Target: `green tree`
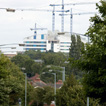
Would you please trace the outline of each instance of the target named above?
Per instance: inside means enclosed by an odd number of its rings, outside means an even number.
[[[0,60],[0,66],[1,70],[2,70],[7,73],[1,75],[3,76],[0,78],[0,104],[3,105],[3,104],[6,105],[10,104],[14,104],[16,103],[18,98],[22,92],[23,90],[23,74],[17,66],[12,63],[11,62],[9,59],[2,54],[1,54],[0,58],[1,62]],[[21,82],[20,80],[21,77]]]
[[[24,54],[19,54],[17,55],[10,60],[20,67],[21,70],[23,67],[26,69],[21,71],[25,72],[23,73],[27,73],[27,76],[30,77],[34,75],[35,74],[33,68],[32,70],[32,65],[35,63],[34,60],[30,59],[30,57],[28,55]],[[35,68],[36,68],[36,67],[35,66]]]
[[[32,73],[31,71],[31,76],[34,76],[35,74],[36,73],[41,74],[42,68],[42,64],[40,63],[34,63],[31,65]]]
[[[49,52],[48,53],[44,53],[42,59],[43,61],[44,59],[44,64],[47,65],[60,65],[61,66],[64,62],[66,59],[65,55],[63,53],[59,52],[60,53],[56,53],[52,52],[54,53]]]
[[[18,54],[12,58],[11,61],[13,62],[20,67],[20,68],[25,67],[25,61],[30,59],[30,57],[26,55],[20,54]]]
[[[72,35],[71,38],[72,42],[70,48],[69,54],[70,68],[70,73],[74,73],[72,74],[76,75],[76,78],[79,79],[81,78],[83,73],[76,67],[74,67],[74,65],[73,61],[80,59],[81,55],[81,51],[84,47],[84,45],[81,40],[80,36],[78,35],[74,36],[76,35]],[[69,68],[69,67],[67,64],[68,68]]]
[[[76,80],[74,75],[72,73],[71,76],[67,78],[62,87],[60,87],[62,88],[58,90],[56,97],[56,102],[57,100],[56,105],[59,106],[86,106],[86,96],[84,94],[83,90],[82,85],[79,84],[77,80]],[[90,97],[90,106],[97,106],[98,104],[98,100],[92,99]]]
[[[25,53],[24,54],[29,56],[30,58],[34,60],[41,59],[42,58],[42,54],[40,50],[37,51],[33,50],[28,50],[30,51],[25,51]]]
[[[105,0],[101,0],[99,4],[97,4],[97,9],[98,9],[100,14],[98,15],[96,15],[90,19],[91,23],[91,24],[88,30],[87,35],[89,36],[90,40],[90,44],[86,44],[85,47],[86,49],[82,51],[82,59],[81,57],[80,61],[76,61],[78,62],[78,65],[76,65],[81,67],[79,68],[85,72],[85,74],[83,82],[85,92],[86,96],[92,97],[95,98],[99,98],[101,103],[105,103],[106,102],[105,97],[106,99],[106,2]],[[105,106],[106,104],[104,105]]]
[[[69,53],[69,57],[74,58],[76,57],[76,48],[77,42],[76,44],[76,39],[75,35],[72,35],[71,38],[72,43],[71,44]]]
[[[0,78],[0,106],[8,106],[8,105],[12,106],[18,104],[18,99],[21,98],[22,100],[22,104],[24,103],[25,97],[24,99],[25,95],[25,74],[24,76],[23,72],[21,72],[20,68],[13,63],[6,57],[2,54],[0,56],[0,69],[1,73],[3,70],[3,73],[1,77]],[[30,92],[31,92],[32,87],[28,82],[28,100],[30,100],[29,98],[31,98]],[[23,104],[22,106],[24,106]],[[29,104],[29,101],[28,102]]]
[[[47,103],[49,105],[51,102],[52,101],[54,100],[54,91],[52,87],[46,86],[43,88],[39,88],[39,87],[34,90],[33,98],[32,101],[33,99],[33,104],[30,106],[43,106],[44,103]]]
[[[72,35],[71,38],[72,43],[71,44],[69,54],[69,58],[76,60],[78,60],[81,56],[81,51],[84,45],[82,41],[81,40],[80,36],[78,35],[74,36],[76,35]]]
[[[68,78],[67,79],[64,83],[64,84],[61,89],[57,92],[57,97],[56,98],[57,102],[57,106],[87,106],[85,105],[86,103],[82,92],[82,88],[79,84],[78,86],[78,83],[73,75],[72,75]]]

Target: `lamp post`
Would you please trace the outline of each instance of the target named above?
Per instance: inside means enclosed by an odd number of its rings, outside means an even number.
[[[27,106],[27,73],[23,73],[25,74],[25,106]]]
[[[50,73],[54,75],[54,93],[56,96],[56,73]]]
[[[24,73],[25,77],[25,106],[27,106],[27,73]],[[21,70],[25,70],[24,66],[23,68],[22,66]]]
[[[89,106],[89,97],[87,97],[87,106]]]
[[[63,74],[62,77],[63,83],[65,80],[65,67],[60,67],[63,69],[62,74]],[[61,71],[60,70],[60,72],[61,72]]]
[[[65,79],[65,67],[60,67],[64,70],[60,71],[59,70],[57,71],[62,73],[62,80],[64,83]]]

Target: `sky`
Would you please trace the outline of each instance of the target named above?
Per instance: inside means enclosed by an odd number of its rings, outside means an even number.
[[[62,2],[62,0],[0,0],[0,45],[5,44],[19,43],[23,43],[23,39],[26,37],[31,36],[34,34],[34,31],[31,31],[30,28],[34,28],[35,26],[35,22],[37,25],[37,27],[42,28],[47,28],[47,30],[43,32],[46,33],[48,29],[49,30],[52,30],[52,12],[42,11],[36,11],[36,9],[49,10],[53,10],[53,7],[50,6],[50,4],[61,4]],[[94,16],[94,14],[85,14],[81,15],[73,15],[73,32],[82,34],[86,33],[89,26],[90,26],[90,22],[89,21],[90,17]],[[72,12],[75,13],[82,13],[97,12],[95,4],[87,4],[85,5],[65,5],[64,9],[66,10],[70,10],[72,7]],[[59,12],[55,12],[55,30],[57,30],[61,31],[61,16],[58,14],[62,14]],[[75,3],[86,3],[90,2],[95,3],[100,1],[98,0],[86,0],[88,1],[82,0],[64,0],[64,4]],[[64,16],[64,30],[65,32],[69,32],[70,30],[70,15],[66,15],[68,16]],[[4,9],[2,8],[11,8],[17,10],[14,12],[8,12]],[[61,10],[61,6],[56,6],[55,9],[57,10]],[[41,31],[37,31],[37,33],[41,33]],[[23,9],[25,11],[20,11]],[[9,45],[8,45],[6,46],[11,46]],[[3,47],[2,50],[4,49]],[[17,50],[18,52],[18,49]]]

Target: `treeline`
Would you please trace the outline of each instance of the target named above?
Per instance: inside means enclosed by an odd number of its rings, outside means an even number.
[[[18,99],[21,98],[22,100],[22,105],[26,102],[24,101],[25,99],[25,77],[24,73],[20,70],[20,68],[13,63],[6,57],[2,54],[0,54],[0,106],[16,106],[14,105],[18,104]],[[31,99],[30,93],[33,91],[33,88],[28,82],[28,88],[27,86],[28,92],[27,97],[28,99],[28,103]]]
[[[30,50],[23,53],[24,54],[19,54],[12,58],[11,61],[13,62],[22,69],[24,66],[25,70],[21,70],[26,73],[27,73],[28,77],[31,77],[35,75],[36,73],[41,74],[43,73],[41,72],[47,72],[51,69],[56,70],[54,71],[59,70],[61,71],[61,68],[59,67],[65,67],[65,70],[66,76],[69,76],[71,72],[72,73],[75,75],[76,75],[77,78],[81,78],[81,74],[74,71],[72,69],[69,63],[68,62],[69,55],[67,54],[62,53],[60,52],[56,53],[50,52],[43,53],[39,51],[36,51]],[[62,79],[62,74],[58,74],[57,79]],[[52,66],[50,67],[47,66]]]

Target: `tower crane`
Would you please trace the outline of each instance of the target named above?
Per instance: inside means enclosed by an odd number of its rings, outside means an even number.
[[[72,9],[71,7],[70,14],[60,14],[58,14],[62,16],[63,15],[63,16],[68,15],[70,15],[70,33],[72,36],[73,23],[73,15],[85,15],[92,14],[96,14],[96,12],[89,12],[77,13],[72,13]]]
[[[37,34],[37,30],[47,30],[47,28],[37,28],[36,26],[36,22],[35,24],[35,28],[30,28],[30,30],[34,30],[34,34],[36,35],[34,35],[36,38]]]
[[[35,11],[48,12],[52,12],[52,30],[54,33],[55,27],[55,12],[62,12],[61,10],[55,10],[55,5],[53,5],[53,10],[49,10],[48,8],[48,10],[44,9],[19,9],[5,8],[0,8],[1,9],[3,9],[7,11],[8,12],[15,12],[16,10],[21,11]],[[70,12],[69,11],[69,10],[63,10],[63,12]],[[51,4],[50,6],[52,6]]]
[[[67,5],[65,6],[76,5],[83,5],[92,4],[96,4],[96,2],[88,2],[76,3],[72,3],[64,4],[64,0],[62,0],[62,4],[49,4],[52,6],[62,6],[62,12],[61,10],[62,13],[60,14],[64,14],[64,6]],[[61,32],[64,32],[64,15],[61,15]]]

